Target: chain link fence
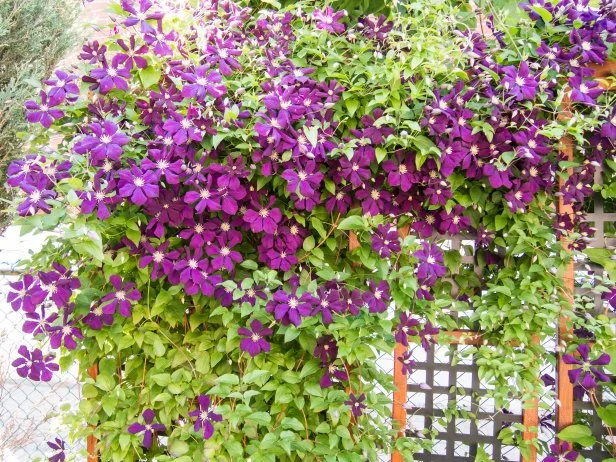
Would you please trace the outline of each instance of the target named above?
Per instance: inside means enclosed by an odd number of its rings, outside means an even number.
[[[40,242],[29,238],[20,238],[15,228],[8,228],[0,238],[0,462],[19,462],[34,461],[40,458],[44,460],[51,454],[46,442],[58,436],[66,437],[66,429],[62,428],[60,412],[78,404],[80,396],[80,388],[77,381],[76,372],[72,370],[61,374],[56,374],[50,382],[35,382],[18,376],[11,364],[17,357],[17,350],[20,345],[36,346],[37,342],[28,334],[21,332],[24,319],[22,312],[14,312],[6,300],[9,284],[19,278],[18,263],[40,246]]]

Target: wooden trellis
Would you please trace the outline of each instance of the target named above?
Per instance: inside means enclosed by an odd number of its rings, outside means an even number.
[[[394,369],[393,376],[396,389],[393,395],[393,419],[400,429],[401,436],[406,433],[409,410],[424,418],[427,427],[431,427],[435,418],[443,413],[434,408],[433,396],[437,392],[448,397],[448,401],[455,401],[459,398],[450,388],[457,385],[457,374],[471,374],[471,388],[464,387],[469,395],[482,396],[485,392],[481,385],[475,363],[453,365],[436,361],[435,348],[430,349],[425,361],[418,363],[416,369],[425,372],[430,391],[408,381],[407,376],[402,373],[402,364],[396,359],[407,351],[405,346],[397,344],[394,351]],[[417,460],[436,462],[471,462],[478,445],[486,445],[491,448],[494,462],[504,460],[503,445],[497,437],[503,426],[520,421],[525,427],[523,439],[530,442],[536,438],[539,424],[538,397],[523,406],[519,413],[483,412],[479,403],[472,403],[471,413],[476,414],[478,421],[489,417],[492,422],[492,434],[484,434],[477,422],[468,422],[468,431],[460,430],[455,421],[449,422],[446,429],[438,434],[445,443],[442,447],[442,454],[426,453],[416,455]],[[560,430],[573,423],[575,410],[593,411],[587,403],[573,401],[573,389],[567,374],[571,366],[564,363],[557,349],[557,388],[556,429]],[[587,216],[587,221],[592,222],[597,229],[596,236],[590,244],[594,247],[616,248],[616,238],[605,238],[604,233],[604,223],[616,223],[616,210],[605,212],[601,198],[597,196],[594,200],[594,211]],[[468,330],[458,330],[446,333],[444,337],[450,339],[448,343],[458,348],[467,345],[482,345],[483,340],[480,332]],[[565,270],[564,277],[565,294],[569,304],[573,303],[574,294],[580,293],[580,289],[575,287],[575,263],[571,262]],[[558,344],[567,343],[573,335],[565,318],[561,317],[558,328]],[[98,462],[98,441],[94,435],[87,438],[87,462]],[[407,401],[409,393],[423,393],[427,397],[422,408],[408,410]],[[561,140],[561,154],[568,159],[573,159],[574,144],[572,137],[566,136]],[[600,79],[616,73],[616,61],[595,68],[595,76]],[[597,438],[603,437],[603,428],[597,416],[593,415],[593,430]],[[447,385],[433,383],[437,372],[447,372],[449,381]],[[572,214],[572,206],[564,204],[561,196],[558,206],[559,213]],[[564,120],[571,116],[569,102],[565,99],[561,116]],[[537,462],[536,450],[532,444],[530,455],[522,462]],[[469,448],[469,455],[456,455],[456,449],[460,444]],[[462,255],[462,264],[474,264],[474,256]],[[453,248],[460,249],[462,238],[449,239]],[[393,452],[391,462],[405,462],[401,454]],[[590,457],[604,457],[592,448],[583,455]],[[360,246],[356,238],[351,232],[350,250]],[[94,380],[97,375],[97,366],[92,366],[88,372]],[[604,80],[599,80],[605,90],[616,90]],[[595,182],[601,182],[601,172],[597,171]],[[403,238],[408,232],[408,227],[399,231]],[[597,298],[597,305],[602,302]]]

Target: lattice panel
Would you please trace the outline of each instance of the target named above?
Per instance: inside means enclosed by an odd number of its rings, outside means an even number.
[[[520,453],[516,446],[505,446],[498,438],[499,432],[508,425],[522,422],[522,404],[518,401],[512,399],[507,409],[495,409],[494,400],[487,396],[488,390],[479,378],[478,368],[474,363],[472,355],[465,357],[459,353],[470,347],[466,345],[440,345],[431,348],[427,353],[420,348],[416,349],[413,355],[417,363],[412,373],[408,376],[406,409],[407,413],[407,436],[428,436],[435,431],[435,444],[431,449],[415,455],[415,460],[435,462],[473,462],[480,446],[495,462],[520,460]],[[452,417],[448,410],[457,409],[456,415]]]
[[[602,442],[606,445],[611,446],[614,444],[609,435],[600,418],[595,411],[589,399],[585,396],[583,400],[574,400],[574,408],[575,422],[583,423],[587,425],[592,429],[593,434],[597,439],[597,443],[592,447],[579,452],[589,462],[599,461],[613,457],[608,452],[604,450],[600,442]],[[603,396],[598,398],[603,406],[612,403],[616,403],[616,395],[604,388]]]

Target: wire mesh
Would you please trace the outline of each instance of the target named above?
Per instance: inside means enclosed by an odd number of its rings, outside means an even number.
[[[35,382],[17,375],[11,364],[17,357],[17,350],[20,345],[25,345],[31,348],[39,345],[29,334],[22,333],[24,318],[22,312],[14,312],[6,300],[9,284],[19,278],[18,262],[27,256],[29,251],[37,248],[38,242],[20,238],[14,228],[9,228],[0,239],[0,462],[17,462],[32,461],[49,455],[50,450],[46,443],[57,436],[66,437],[66,430],[63,426],[60,416],[61,411],[77,405],[80,398],[80,390],[74,370],[55,375],[51,382]]]

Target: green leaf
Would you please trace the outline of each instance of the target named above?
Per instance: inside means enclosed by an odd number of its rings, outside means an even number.
[[[152,379],[157,385],[165,387],[171,383],[171,374],[167,373],[162,373],[160,374],[156,374],[151,377]]]
[[[348,111],[348,115],[352,117],[355,113],[359,107],[360,103],[357,99],[351,98],[352,99],[348,99],[345,101],[345,105]]]
[[[269,413],[265,412],[254,412],[246,417],[246,420],[249,420],[258,424],[264,426],[268,425],[271,421],[271,417]]]
[[[303,248],[307,253],[315,247],[315,240],[314,236],[311,235],[304,239],[303,246]]]
[[[351,230],[364,229],[366,226],[366,222],[364,218],[356,215],[350,216],[343,219],[338,225],[338,229],[343,230]]]
[[[540,6],[536,5],[532,5],[531,8],[534,11],[542,18],[545,23],[548,23],[552,21],[553,17],[551,13],[546,9]]]
[[[592,430],[588,426],[577,424],[566,427],[556,435],[560,439],[568,442],[580,444],[581,446],[586,447],[592,446],[596,442],[596,438],[592,434]]]
[[[272,375],[270,371],[266,370],[257,370],[259,369],[248,372],[242,378],[243,382],[248,384],[252,383],[256,383],[258,385],[263,386]]]
[[[303,424],[296,418],[292,417],[287,417],[283,419],[281,424],[283,429],[290,429],[298,431],[301,431],[305,429]]]
[[[238,385],[239,383],[239,378],[237,375],[233,374],[225,374],[219,377],[218,376],[217,383],[219,384],[234,385]]]
[[[147,68],[139,70],[139,76],[142,82],[144,88],[146,89],[155,84],[158,83],[161,77],[161,71],[149,65]]]
[[[596,407],[596,411],[599,416],[608,427],[616,427],[616,404],[610,404],[606,407]]]

